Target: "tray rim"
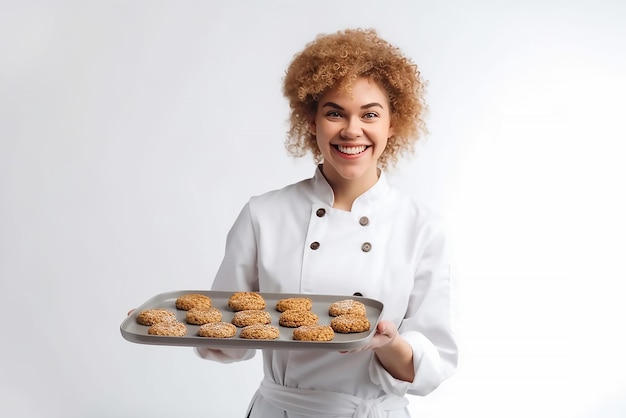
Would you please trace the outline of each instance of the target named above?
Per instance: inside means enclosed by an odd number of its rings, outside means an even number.
[[[293,297],[309,297],[313,299],[324,299],[339,300],[352,299],[360,301],[377,311],[373,313],[368,309],[368,316],[371,326],[369,331],[351,334],[336,334],[344,338],[350,336],[355,337],[344,341],[333,340],[325,342],[286,340],[249,340],[238,338],[239,328],[235,337],[227,338],[214,338],[200,337],[192,333],[183,337],[165,336],[157,336],[134,332],[128,329],[135,326],[144,327],[136,323],[136,317],[142,310],[157,307],[159,301],[164,301],[189,293],[195,293],[224,298],[243,290],[216,290],[185,289],[162,292],[157,294],[148,299],[136,308],[120,323],[120,331],[124,339],[130,342],[140,344],[206,348],[269,349],[297,350],[316,349],[338,351],[356,350],[368,344],[373,337],[376,330],[376,325],[382,317],[384,309],[384,305],[381,301],[367,297],[351,295],[290,293],[254,291],[271,300]],[[269,303],[265,310],[270,311],[274,316],[278,314]],[[199,326],[186,324],[188,328],[194,329]],[[281,329],[287,328],[273,322],[273,324]],[[183,311],[178,310],[169,308],[181,315]]]

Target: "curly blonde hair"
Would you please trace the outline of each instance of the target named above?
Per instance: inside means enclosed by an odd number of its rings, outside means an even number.
[[[394,134],[389,140],[386,148],[379,160],[380,168],[385,169],[396,164],[399,158],[407,152],[413,152],[415,143],[427,132],[424,118],[427,108],[424,98],[426,84],[422,79],[416,64],[402,54],[400,50],[378,36],[375,29],[347,29],[336,33],[319,35],[294,57],[285,74],[282,94],[288,99],[291,111],[289,120],[290,126],[285,144],[289,153],[296,157],[300,157],[311,151],[316,162],[321,162],[322,156],[316,142],[316,138],[309,130],[310,122],[316,112],[319,99],[327,90],[335,87],[349,91],[354,80],[362,76],[378,83],[388,95],[390,106],[391,124],[394,128]]]

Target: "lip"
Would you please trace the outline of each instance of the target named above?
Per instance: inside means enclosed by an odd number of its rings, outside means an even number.
[[[331,144],[331,148],[339,155],[343,158],[350,159],[358,158],[366,153],[371,146],[372,145],[358,144]],[[359,148],[363,148],[361,152],[350,153],[342,152],[338,147],[355,149]]]

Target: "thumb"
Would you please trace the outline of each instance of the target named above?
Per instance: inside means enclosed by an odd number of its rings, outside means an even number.
[[[391,339],[394,338],[397,333],[397,330],[395,326],[392,322],[388,321],[380,321],[377,325],[377,332]]]

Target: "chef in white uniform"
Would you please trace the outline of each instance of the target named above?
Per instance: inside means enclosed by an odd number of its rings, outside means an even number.
[[[291,149],[297,156],[309,150],[319,163],[312,178],[249,199],[227,236],[225,256],[213,284],[213,290],[349,295],[360,295],[384,302],[384,312],[369,346],[347,353],[322,350],[263,350],[264,379],[250,404],[249,418],[360,417],[409,417],[406,394],[427,395],[454,373],[457,363],[457,349],[451,327],[450,270],[443,228],[437,216],[389,185],[384,171],[403,152],[409,150],[423,127],[423,83],[415,65],[371,30],[348,30],[318,37],[295,57],[286,74],[284,91],[291,104]],[[255,350],[196,348],[201,357],[222,362],[243,361],[255,356]]]

